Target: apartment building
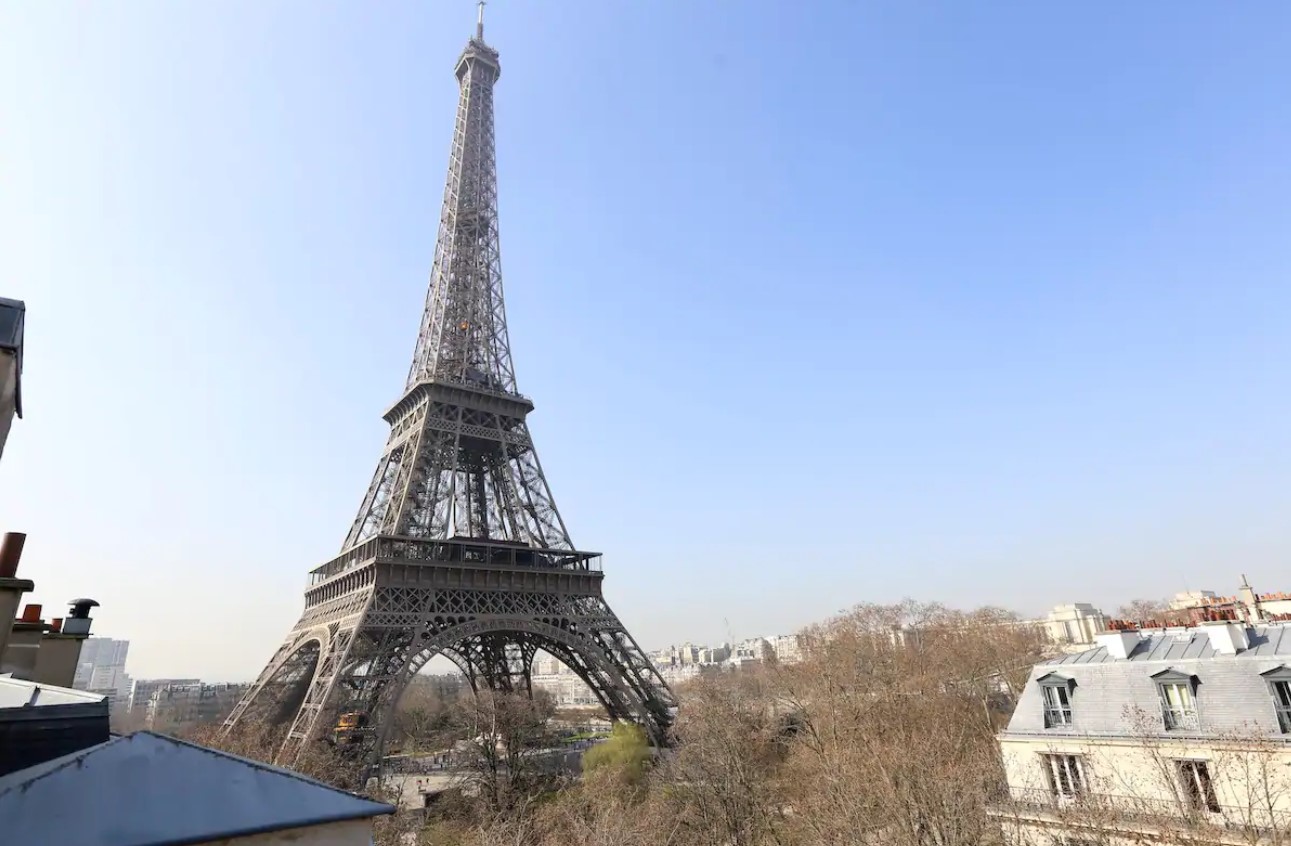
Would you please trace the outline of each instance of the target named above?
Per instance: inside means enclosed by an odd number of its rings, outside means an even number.
[[[88,691],[106,696],[114,713],[120,713],[127,709],[132,682],[130,676],[124,671],[129,648],[129,641],[109,638],[93,637],[84,641],[72,686],[76,689]]]
[[[1162,843],[1283,843],[1291,830],[1291,622],[1254,625],[1228,619],[1180,629],[1139,629],[1113,622],[1113,630],[1096,635],[1096,647],[1036,666],[1008,725],[999,736],[1008,796],[990,810],[1011,841],[1021,846]]]
[[[194,678],[161,678],[157,679],[137,679],[132,681],[127,702],[128,712],[141,718],[145,718],[148,707],[155,693],[167,687],[180,687],[201,684],[201,680]]]
[[[245,684],[208,684],[199,681],[182,684],[169,684],[152,691],[144,710],[144,727],[149,730],[174,731],[178,728],[217,721],[224,718],[235,706],[246,689]]]

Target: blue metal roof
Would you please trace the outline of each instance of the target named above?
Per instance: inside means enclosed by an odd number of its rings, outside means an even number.
[[[393,806],[368,800],[282,769],[149,732],[139,732],[0,777],[0,817],[5,843],[48,844],[62,843],[80,846],[173,846],[393,813]]]

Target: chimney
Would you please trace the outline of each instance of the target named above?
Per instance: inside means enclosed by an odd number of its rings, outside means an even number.
[[[69,601],[70,610],[62,625],[62,634],[88,636],[90,632],[91,619],[89,615],[91,608],[100,606],[98,602],[91,599],[82,598]]]
[[[1250,644],[1247,630],[1244,624],[1231,621],[1215,621],[1202,623],[1202,629],[1209,638],[1210,644],[1217,653],[1223,654],[1234,655],[1248,648]]]
[[[1242,573],[1242,583],[1239,593],[1240,603],[1244,612],[1244,618],[1253,624],[1262,621],[1265,616],[1260,604],[1260,598],[1249,584],[1246,575]]]
[[[23,595],[33,590],[35,586],[31,580],[17,578],[16,573],[26,537],[25,533],[11,532],[5,534],[0,544],[0,666],[4,665],[14,623]]]
[[[1110,656],[1117,659],[1126,659],[1132,654],[1141,641],[1141,633],[1136,630],[1119,630],[1117,631],[1107,631],[1096,634],[1094,639],[1096,646],[1105,648]]]
[[[26,534],[19,532],[9,532],[4,534],[3,539],[0,543],[0,578],[16,578],[16,573],[26,539]]]
[[[38,623],[42,622],[42,604],[29,603],[24,607],[22,615],[19,621],[25,623]]]

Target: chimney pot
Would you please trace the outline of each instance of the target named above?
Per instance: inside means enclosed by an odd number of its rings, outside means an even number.
[[[27,534],[19,532],[9,532],[4,534],[3,539],[0,543],[0,578],[15,578]]]
[[[52,618],[50,622],[50,633],[60,633],[62,628],[63,618]]]
[[[37,623],[41,622],[41,614],[43,606],[40,604],[29,603],[24,608],[20,622],[33,623]]]
[[[1112,658],[1125,659],[1129,657],[1140,643],[1141,635],[1139,631],[1122,629],[1103,632],[1095,635],[1095,642],[1097,646],[1104,647]]]
[[[1221,621],[1203,622],[1203,628],[1207,635],[1213,649],[1220,654],[1236,654],[1249,648],[1249,636],[1245,626],[1237,622]]]

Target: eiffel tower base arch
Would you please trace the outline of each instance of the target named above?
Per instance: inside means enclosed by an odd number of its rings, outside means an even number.
[[[337,570],[308,591],[306,612],[224,725],[227,733],[243,722],[291,723],[275,760],[290,766],[310,742],[331,738],[343,714],[362,714],[362,724],[346,733],[347,751],[375,761],[380,759],[396,704],[412,678],[436,655],[448,656],[461,670],[472,688],[531,694],[531,669],[539,649],[560,660],[589,687],[611,718],[642,724],[654,743],[664,745],[676,705],[663,681],[600,594],[602,574],[591,564],[598,556],[564,550],[540,554],[506,545],[468,540],[445,542],[380,536],[364,544],[358,556],[344,556],[314,572]]]

